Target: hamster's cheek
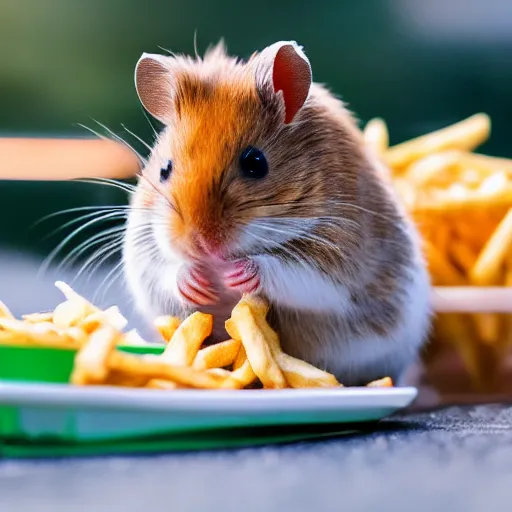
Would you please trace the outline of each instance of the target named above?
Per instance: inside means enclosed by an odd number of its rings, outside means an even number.
[[[179,251],[176,243],[173,239],[171,229],[169,224],[165,219],[155,218],[150,225],[153,232],[154,243],[155,243],[158,250],[165,259],[166,260],[173,264],[182,264],[186,262]]]

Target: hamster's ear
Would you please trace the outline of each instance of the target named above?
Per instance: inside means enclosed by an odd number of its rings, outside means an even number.
[[[266,81],[271,81],[274,93],[282,91],[285,108],[285,123],[290,123],[304,104],[309,94],[312,81],[312,73],[309,61],[299,45],[293,41],[281,41],[268,47],[261,52],[259,58]]]
[[[154,117],[165,124],[167,124],[172,110],[170,57],[153,54],[148,54],[144,53],[136,64],[135,71],[135,84],[138,96],[145,109]]]

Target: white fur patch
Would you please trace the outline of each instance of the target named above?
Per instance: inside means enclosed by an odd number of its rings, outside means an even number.
[[[403,370],[416,360],[420,347],[426,339],[430,321],[430,283],[428,275],[424,267],[417,267],[410,270],[412,279],[403,313],[403,319],[392,332],[384,336],[373,336],[355,340],[347,345],[341,345],[333,344],[329,345],[328,352],[318,356],[324,360],[337,362],[340,374],[351,374],[363,368],[372,373],[374,368],[376,373],[384,376],[389,373],[394,373],[398,367]]]
[[[313,267],[306,264],[289,263],[285,264],[277,258],[270,256],[261,256],[254,258],[259,266],[262,282],[262,286],[272,300],[281,305],[293,309],[300,309],[319,312],[330,312],[337,313],[346,311],[349,303],[349,295],[345,288],[327,278]]]
[[[315,347],[315,353],[308,353],[309,348],[304,347],[304,357],[309,357],[318,363],[329,362],[329,366],[339,375],[353,376],[362,373],[381,375],[393,374],[404,369],[415,359],[422,344],[426,339],[430,318],[430,283],[427,271],[421,261],[415,261],[409,269],[410,279],[401,322],[390,332],[383,336],[375,335],[354,339],[344,343],[330,343]],[[259,265],[262,278],[262,287],[271,300],[287,308],[344,316],[350,315],[351,304],[346,288],[326,278],[312,267],[306,265],[288,264],[270,256],[263,256],[256,259]]]

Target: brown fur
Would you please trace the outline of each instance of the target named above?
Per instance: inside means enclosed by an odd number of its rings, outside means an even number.
[[[401,321],[408,282],[405,270],[416,256],[409,225],[392,192],[365,153],[361,135],[353,118],[341,102],[320,85],[313,83],[308,99],[291,123],[286,124],[282,97],[273,90],[265,55],[254,54],[246,64],[226,56],[223,46],[218,46],[205,56],[204,61],[175,56],[169,69],[169,147],[165,148],[174,163],[171,179],[160,188],[174,207],[169,228],[177,245],[186,248],[193,247],[197,236],[229,248],[231,256],[251,256],[237,253],[236,241],[240,229],[252,220],[260,218],[336,218],[340,221],[318,223],[311,233],[319,240],[294,239],[279,248],[257,247],[254,252],[274,254],[285,262],[295,259],[309,264],[349,291],[353,308],[349,316],[323,320],[315,313],[286,311],[275,304],[271,314],[272,322],[281,333],[283,344],[290,353],[303,356],[297,342],[316,345],[335,336],[348,340],[371,335],[384,336]],[[248,144],[264,150],[271,171],[263,181],[245,180],[239,176],[238,159],[241,152]],[[142,186],[139,193],[148,192],[147,186]],[[154,175],[149,177],[156,183],[159,177]],[[328,368],[329,361],[321,361]]]

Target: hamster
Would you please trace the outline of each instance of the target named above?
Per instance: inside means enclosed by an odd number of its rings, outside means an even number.
[[[343,103],[323,86],[313,82],[310,62],[297,42],[278,42],[242,61],[228,56],[222,43],[208,50],[203,58],[143,54],[135,68],[135,84],[141,102],[149,113],[164,124],[131,201],[123,250],[124,272],[138,308],[150,319],[163,314],[184,317],[197,310],[215,314],[214,340],[225,339],[224,322],[243,293],[258,293],[271,303],[269,322],[278,331],[284,351],[334,374],[345,385],[361,385],[387,375],[396,380],[416,357],[428,334],[430,319],[430,281],[420,249],[418,234],[403,211],[378,160],[366,150],[356,122]]]

